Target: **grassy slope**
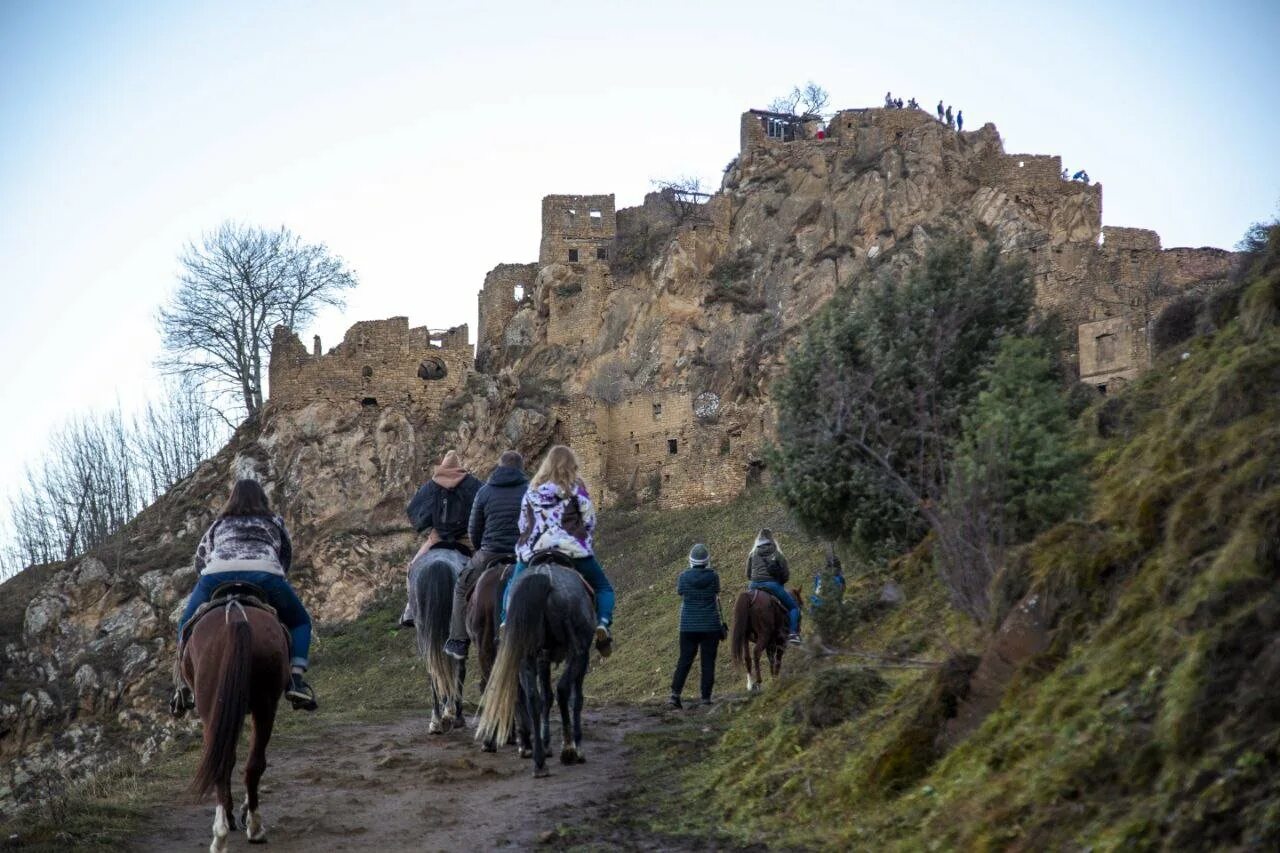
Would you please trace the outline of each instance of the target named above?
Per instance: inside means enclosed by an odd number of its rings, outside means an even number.
[[[1280,708],[1273,685],[1280,672],[1280,407],[1280,333],[1273,329],[1251,343],[1233,326],[1213,340],[1196,341],[1187,360],[1170,360],[1092,414],[1110,437],[1096,437],[1095,494],[1090,519],[1051,529],[1015,560],[1001,587],[1046,597],[1055,616],[1052,647],[1015,676],[998,708],[970,738],[936,761],[937,692],[933,674],[890,670],[870,694],[848,693],[842,723],[818,727],[805,720],[804,709],[829,700],[831,682],[858,685],[855,671],[831,672],[826,660],[732,715],[714,747],[691,766],[676,740],[649,745],[685,767],[683,802],[698,802],[707,814],[703,827],[727,827],[741,839],[833,849],[1145,849],[1170,844],[1177,849],[1254,848],[1280,844],[1280,790],[1273,771],[1280,762]],[[898,566],[910,593],[906,606],[886,617],[865,618],[854,631],[854,644],[931,655],[939,643],[915,634],[947,625],[953,638],[965,632],[949,620],[925,561],[909,559]],[[687,826],[687,820],[657,806],[658,823]]]

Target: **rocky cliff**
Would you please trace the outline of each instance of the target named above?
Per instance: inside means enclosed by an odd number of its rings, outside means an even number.
[[[1103,378],[1132,374],[1143,354],[1132,320],[1108,307],[1116,287],[1156,275],[1174,289],[1210,285],[1225,275],[1231,256],[1216,250],[1162,252],[1150,231],[1103,238],[1100,187],[1060,180],[1058,159],[1005,154],[994,126],[959,135],[918,111],[854,110],[838,114],[821,133],[772,140],[757,112],[743,116],[743,148],[725,174],[722,190],[708,199],[659,192],[632,210],[582,213],[558,196],[544,203],[543,249],[536,264],[500,265],[482,290],[478,370],[459,360],[456,330],[436,348],[428,334],[413,359],[441,350],[420,381],[451,375],[447,393],[419,394],[398,374],[386,385],[397,397],[367,393],[387,370],[412,370],[388,356],[364,360],[360,334],[329,355],[310,356],[285,333],[291,377],[312,380],[312,357],[351,372],[330,384],[284,381],[285,357],[273,366],[273,398],[258,422],[242,427],[225,449],[132,522],[112,545],[71,563],[32,568],[0,587],[0,807],[7,810],[121,757],[144,761],[194,723],[171,723],[161,714],[170,678],[175,614],[195,580],[190,555],[235,475],[262,479],[291,527],[296,544],[294,577],[319,622],[352,618],[378,587],[396,583],[416,540],[402,509],[443,448],[453,445],[481,475],[509,445],[534,457],[552,441],[571,441],[606,502],[645,501],[667,507],[731,497],[761,471],[760,450],[771,428],[768,386],[790,338],[837,289],[906,262],[943,231],[957,231],[1026,256],[1036,278],[1040,304],[1082,327],[1115,314],[1131,334],[1116,364],[1101,366]]]

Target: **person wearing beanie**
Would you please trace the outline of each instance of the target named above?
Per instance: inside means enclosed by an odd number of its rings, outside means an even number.
[[[787,561],[769,528],[761,528],[747,559],[747,578],[749,582],[749,589],[766,591],[776,597],[788,611],[789,625],[788,643],[797,645],[801,642],[799,634],[800,606],[786,588],[790,575]]]
[[[693,545],[688,558],[688,568],[680,574],[677,583],[677,592],[682,598],[679,631],[679,657],[673,677],[669,705],[674,708],[682,708],[681,694],[695,656],[701,655],[700,697],[703,704],[710,704],[714,680],[718,645],[722,638],[722,621],[718,600],[720,589],[719,576],[712,566],[708,548],[701,543]]]
[[[448,450],[435,470],[432,478],[418,490],[406,508],[408,518],[419,533],[430,531],[426,540],[418,551],[419,555],[442,542],[458,545],[469,557],[472,543],[467,541],[469,521],[473,503],[482,483],[463,466],[455,450]],[[411,606],[407,603],[399,624],[406,627],[413,627]]]

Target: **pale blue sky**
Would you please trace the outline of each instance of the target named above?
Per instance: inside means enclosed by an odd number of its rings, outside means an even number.
[[[1012,152],[1055,153],[1103,183],[1105,223],[1156,228],[1167,245],[1232,245],[1250,222],[1275,214],[1280,197],[1279,124],[1271,88],[1279,75],[1280,3],[1084,3],[988,3],[722,2],[573,3],[226,2],[205,4],[0,0],[0,360],[5,411],[0,419],[0,496],[13,489],[24,461],[40,453],[48,430],[76,411],[138,400],[155,381],[154,312],[171,287],[182,243],[227,218],[292,229],[341,253],[362,277],[345,313],[322,316],[317,329],[330,347],[353,320],[399,315],[440,328],[475,318],[475,293],[493,264],[536,260],[540,196],[555,192],[617,192],[619,206],[638,203],[654,178],[696,173],[713,182],[736,152],[739,114],[810,78],[830,89],[834,107],[877,105],[887,88],[931,107],[941,97],[965,111],[968,128],[994,121]]]

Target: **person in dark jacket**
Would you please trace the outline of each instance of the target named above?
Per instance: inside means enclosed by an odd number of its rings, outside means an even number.
[[[696,654],[701,656],[700,696],[702,704],[710,704],[714,680],[718,645],[722,638],[721,629],[722,621],[718,604],[718,596],[720,589],[719,576],[712,566],[708,549],[702,544],[695,544],[689,554],[689,566],[677,579],[677,592],[682,598],[679,631],[679,657],[673,677],[668,705],[674,708],[682,708],[681,694]]]
[[[317,708],[313,689],[301,678],[308,667],[312,632],[309,614],[287,579],[292,559],[291,541],[282,518],[271,512],[267,496],[261,485],[254,480],[242,479],[235,484],[223,509],[198,543],[193,563],[199,578],[178,621],[178,635],[181,640],[184,628],[202,604],[210,600],[217,587],[225,583],[244,582],[260,588],[290,633],[292,679],[285,695],[296,709],[313,710]],[[183,684],[170,703],[171,712],[177,717],[194,707],[194,699],[189,688]]]
[[[459,545],[467,554],[471,553],[472,543],[468,541],[468,525],[474,500],[482,483],[463,466],[457,453],[450,449],[435,470],[431,479],[418,490],[406,509],[406,515],[419,533],[430,531],[427,538],[413,559],[442,542]],[[410,606],[407,602],[399,624],[408,627],[414,626]]]
[[[778,599],[788,611],[789,623],[788,643],[800,645],[799,627],[800,607],[784,585],[790,580],[789,566],[770,529],[762,528],[747,559],[747,577],[750,589],[767,591]]]
[[[446,653],[459,660],[466,660],[470,642],[466,626],[466,600],[489,562],[497,557],[511,555],[513,560],[517,541],[521,503],[528,486],[528,479],[523,470],[524,462],[522,455],[513,449],[502,454],[496,467],[485,484],[480,487],[473,502],[468,527],[469,539],[478,547],[468,567],[461,572],[455,586],[450,636],[444,648]]]

